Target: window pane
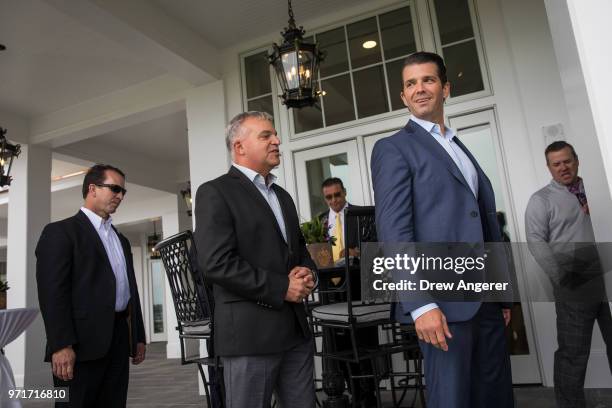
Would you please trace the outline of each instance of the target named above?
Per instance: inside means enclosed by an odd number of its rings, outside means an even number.
[[[267,112],[274,117],[272,96],[270,95],[264,97],[248,101],[248,111],[256,111]]]
[[[405,109],[405,107],[401,99],[400,94],[402,90],[402,78],[401,73],[403,65],[404,59],[400,59],[386,64],[388,83],[388,87],[390,94],[391,104],[392,110]]]
[[[310,107],[306,107],[299,109],[292,109],[293,113],[294,125],[294,132],[297,133],[305,132],[311,130],[317,129],[323,127],[322,113],[320,103],[318,103],[314,106]]]
[[[473,30],[471,21],[469,8],[467,0],[435,0],[435,8],[441,41],[443,45],[468,38],[473,37]]]
[[[306,162],[307,177],[308,181],[309,198],[311,210],[311,214],[313,218],[324,211],[328,211],[328,207],[325,203],[322,193],[321,185],[324,180],[331,177],[337,177],[341,179],[345,182],[345,187],[350,193],[350,186],[346,184],[349,180],[349,174],[348,157],[346,153],[339,154],[318,159],[312,160]]]
[[[405,7],[394,11],[380,15],[379,19],[380,23],[382,39],[384,50],[385,59],[391,59],[412,53],[416,51],[416,43],[414,37],[414,28],[411,20],[410,7]]]
[[[343,27],[317,34],[316,38],[321,50],[325,52],[325,57],[320,65],[320,73],[321,77],[325,77],[347,71],[348,69],[348,62],[345,36]]]
[[[269,66],[266,52],[262,52],[245,58],[245,73],[247,89],[247,98],[251,98],[269,93],[271,92],[271,86]]]
[[[374,67],[354,72],[353,77],[355,85],[355,95],[357,103],[358,117],[361,118],[383,113],[388,111],[388,104],[386,88],[384,78],[384,74],[382,64]]]
[[[353,69],[372,64],[381,61],[380,44],[375,16],[365,20],[348,25],[347,30],[352,67]]]
[[[327,126],[348,121],[355,119],[352,93],[349,74],[344,75],[321,81],[322,83],[322,90],[327,93],[323,98],[323,105],[326,123]]]
[[[448,79],[451,85],[451,96],[454,97],[483,90],[484,86],[475,41],[470,41],[443,48],[444,57],[447,68],[447,73]]]

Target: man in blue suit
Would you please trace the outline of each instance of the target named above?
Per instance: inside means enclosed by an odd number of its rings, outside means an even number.
[[[467,148],[460,142],[453,130],[445,126],[443,105],[450,92],[450,85],[446,76],[446,68],[441,57],[434,53],[418,52],[409,56],[403,64],[401,98],[412,115],[406,126],[395,134],[377,142],[373,150],[371,165],[376,208],[376,218],[378,237],[381,242],[390,243],[420,242],[424,243],[455,242],[476,243],[501,241],[496,215],[495,199],[491,183]],[[509,408],[514,406],[509,356],[507,352],[504,330],[510,319],[510,310],[498,303],[407,301],[403,300],[394,305],[395,318],[402,323],[414,323],[424,357],[428,408]]]

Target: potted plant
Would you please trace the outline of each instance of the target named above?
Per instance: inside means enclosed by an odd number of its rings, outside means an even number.
[[[321,221],[317,216],[313,220],[302,223],[300,227],[306,242],[308,251],[318,268],[330,267],[334,265],[331,245],[334,245],[335,238],[328,235],[327,230],[327,225]]]
[[[0,281],[0,309],[6,309],[7,303],[7,290],[9,289],[8,282],[6,281]]]

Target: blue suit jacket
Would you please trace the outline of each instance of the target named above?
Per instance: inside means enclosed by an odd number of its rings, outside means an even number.
[[[371,166],[376,208],[376,222],[379,241],[388,243],[413,242],[460,242],[473,243],[502,241],[496,216],[495,200],[491,183],[467,148],[456,138],[456,143],[463,149],[474,165],[478,174],[478,198],[476,199],[460,171],[446,151],[431,135],[415,122],[409,121],[407,125],[394,135],[380,140],[375,144],[372,155]],[[436,302],[449,322],[465,321],[472,318],[480,306],[480,302]],[[401,322],[413,322],[409,312],[425,305],[429,301],[400,301],[400,307],[395,307],[395,318]]]

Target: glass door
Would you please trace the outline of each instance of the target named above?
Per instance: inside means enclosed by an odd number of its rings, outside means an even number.
[[[321,183],[329,177],[337,177],[341,179],[347,191],[347,202],[357,205],[365,204],[364,190],[361,175],[361,167],[356,140],[351,140],[326,146],[301,151],[294,153],[294,163],[296,171],[296,187],[298,202],[298,209],[302,222],[309,220],[323,212],[329,210],[322,195]]]
[[[510,193],[508,175],[502,142],[498,134],[494,110],[490,109],[485,111],[448,118],[450,126],[457,131],[458,136],[474,156],[491,181],[495,195],[498,215],[501,211],[506,222],[505,232],[511,241],[517,241],[518,230]],[[526,302],[516,302],[512,310],[512,318],[507,335],[511,357],[513,384],[542,383],[537,357],[534,336],[530,318],[530,304]],[[517,274],[518,286],[517,290],[523,292],[525,288],[524,270],[519,251],[514,251],[513,256]]]
[[[149,263],[150,279],[150,306],[151,308],[149,312],[150,319],[149,324],[151,342],[159,342],[167,340],[165,314],[165,271],[161,259],[150,259]]]

